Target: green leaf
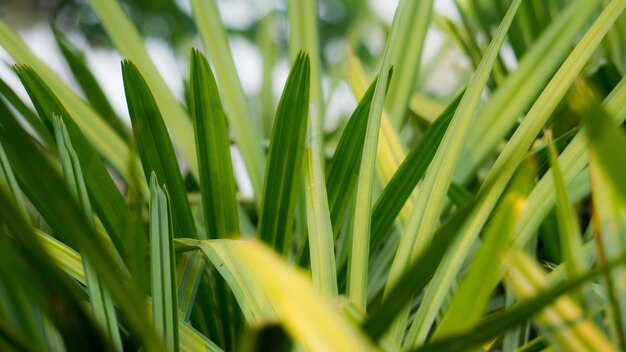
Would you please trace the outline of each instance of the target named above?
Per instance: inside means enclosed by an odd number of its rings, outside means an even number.
[[[373,191],[375,167],[379,138],[381,131],[381,122],[392,62],[392,55],[391,50],[400,38],[398,33],[400,24],[396,14],[393,21],[388,43],[386,44],[372,100],[372,104],[369,112],[361,161],[358,169],[357,190],[353,218],[350,256],[349,259],[347,291],[348,296],[358,308],[366,310],[367,292],[367,270],[369,263],[369,250],[371,219],[372,191]]]
[[[97,80],[88,66],[84,55],[74,46],[67,39],[60,31],[54,29],[54,36],[57,44],[74,77],[80,86],[88,101],[101,118],[123,139],[127,141],[130,136],[130,132],[127,127],[115,112]]]
[[[431,162],[463,95],[464,91],[461,91],[428,129],[424,133],[411,149],[404,160],[375,203],[372,214],[372,236],[370,246],[370,254],[374,252],[383,241],[388,230],[422,177]]]
[[[198,168],[192,136],[193,132],[190,120],[183,108],[169,89],[151,60],[137,31],[117,0],[91,0],[90,2],[111,40],[120,52],[129,60],[133,61],[141,71],[145,78],[146,82],[156,99],[156,103],[163,114],[178,149],[192,174],[197,178]],[[177,190],[169,188],[172,193]],[[178,205],[173,204],[173,209]]]
[[[333,297],[338,296],[337,279],[334,247],[334,238],[331,220],[321,154],[322,136],[318,134],[321,129],[318,113],[312,113],[310,117],[307,132],[307,142],[305,147],[304,168],[304,175],[306,210],[306,220],[308,227],[308,241],[310,249],[311,271],[314,286],[323,294]]]
[[[0,143],[0,187],[10,196],[20,213],[25,219],[29,219],[29,214],[21,191],[18,185],[10,164],[3,147]],[[1,101],[0,105],[4,105]]]
[[[178,308],[182,320],[189,321],[194,305],[201,279],[205,272],[204,260],[199,253],[196,253],[191,255],[183,255],[178,261],[177,271],[178,283],[177,295],[178,297]]]
[[[23,352],[38,351],[27,338],[21,334],[8,322],[4,321],[0,321],[0,346],[4,349],[16,351],[25,351]],[[29,338],[33,338],[30,335]]]
[[[587,272],[568,279],[554,286],[545,288],[539,288],[532,297],[522,300],[508,310],[490,315],[477,325],[465,331],[438,341],[434,341],[426,344],[414,350],[419,352],[453,350],[467,350],[485,343],[496,338],[504,332],[520,324],[525,322],[531,317],[539,312],[547,306],[555,302],[559,297],[598,276],[626,263],[626,257],[621,257],[620,259],[608,262],[601,266],[593,269]]]
[[[584,318],[583,312],[570,297],[565,296],[555,299],[536,316],[534,320],[539,327],[547,333],[547,337],[553,346],[559,350],[574,351],[578,350],[595,351],[611,351],[615,350],[594,323]],[[516,295],[522,299],[529,299],[545,292],[545,287],[549,284],[545,272],[534,259],[520,253],[511,255],[509,259],[511,265],[505,277],[505,281],[513,287]]]
[[[62,114],[70,118],[83,132],[97,151],[128,181],[130,174],[137,171],[128,169],[128,161],[131,156],[128,146],[97,114],[94,110],[75,94],[45,63],[35,56],[19,37],[7,25],[0,21],[0,43],[14,59],[16,62],[29,65],[47,84],[67,110],[68,114]]]
[[[367,121],[377,80],[375,79],[369,87],[351,116],[338,143],[328,169],[326,181],[331,220],[335,237],[339,232],[343,225],[345,215],[349,205],[353,198],[356,187],[357,174],[353,171],[359,168],[361,161]]]
[[[46,146],[51,147],[55,146],[54,140],[50,132],[38,117],[19,97],[4,80],[0,79],[0,94],[21,114],[37,134],[44,141]]]
[[[238,292],[244,295],[255,294],[246,299],[257,304],[268,304],[275,309],[273,319],[281,322],[292,338],[307,350],[314,351],[366,351],[375,350],[372,342],[357,328],[344,317],[330,299],[317,293],[306,276],[286,263],[268,248],[256,241],[238,240],[219,240],[197,241],[180,238],[177,242],[187,246],[201,249],[227,280],[236,296]]]
[[[472,127],[473,132],[467,136],[466,147],[462,153],[455,171],[455,180],[464,183],[470,178],[475,170],[494,149],[498,142],[502,140],[517,122],[518,118],[544,88],[550,77],[570,52],[573,43],[595,13],[595,9],[600,1],[596,0],[584,0],[580,1],[572,1],[534,43],[521,59],[518,67],[498,88],[479,113]]]
[[[179,351],[178,327],[178,309],[175,262],[172,234],[170,230],[170,211],[166,195],[159,185],[156,174],[152,172],[150,184],[151,191],[149,216],[151,257],[152,301],[153,319],[155,328],[162,336],[169,351]]]
[[[509,248],[512,241],[512,237],[516,221],[525,206],[525,198],[534,176],[534,171],[532,167],[522,169],[516,180],[501,202],[499,209],[485,229],[482,243],[475,255],[466,275],[462,278],[449,306],[438,325],[432,338],[434,340],[466,329],[477,323],[486,310],[492,293],[500,280],[500,264]]]
[[[53,115],[55,132],[55,136],[57,143],[63,171],[68,187],[78,202],[84,215],[93,226],[93,215],[83,176],[78,157],[73,147],[67,130],[60,117]],[[107,333],[107,337],[111,340],[114,346],[117,351],[122,351],[122,343],[113,302],[107,289],[103,287],[97,274],[89,262],[84,258],[84,263],[88,292],[95,317]]]
[[[466,222],[460,227],[461,235],[446,256],[447,265],[443,266],[434,277],[425,295],[414,321],[422,326],[419,332],[418,340],[423,342],[445,298],[445,293],[450,289],[472,248],[479,233],[520,163],[524,160],[527,152],[535,138],[547,121],[563,96],[599,43],[601,39],[626,4],[617,0],[608,5],[587,32],[532,107],[497,159],[482,185],[476,197],[477,202]]]
[[[131,61],[124,61],[121,66],[124,79],[124,86],[134,134],[146,179],[148,181],[153,170],[159,181],[163,183],[171,196],[171,207],[173,216],[172,227],[174,237],[188,237],[197,238],[198,235],[188,201],[186,191],[173,147],[159,109],[149,87],[136,66]]]
[[[236,190],[230,151],[230,143],[226,118],[223,111],[216,82],[208,62],[199,51],[193,50],[191,56],[191,64],[190,83],[192,92],[191,97],[191,113],[194,123],[197,156],[199,165],[200,184],[207,234],[207,238],[221,238],[232,237],[239,234],[239,227],[236,197]]]
[[[0,139],[14,171],[25,193],[39,197],[38,203],[33,202],[46,221],[54,230],[60,236],[70,244],[80,249],[91,263],[105,286],[108,288],[126,326],[133,337],[148,349],[158,350],[161,346],[159,338],[151,327],[145,324],[147,320],[147,313],[142,297],[109,242],[106,242],[101,234],[96,234],[93,228],[84,216],[80,207],[74,199],[58,171],[32,141],[22,137],[25,133],[14,119],[7,113],[0,113],[0,120],[2,124],[0,131]],[[17,218],[12,210],[3,209],[1,215],[15,233],[32,232],[32,229],[24,228],[23,220]],[[39,268],[41,274],[47,277],[50,270]],[[29,246],[35,246],[36,238],[29,241]],[[2,202],[8,204],[3,196]],[[45,262],[42,267],[49,266]],[[83,318],[77,318],[81,323]],[[28,159],[22,156],[29,155]],[[76,302],[80,301],[75,297]]]
[[[126,251],[126,243],[123,239],[128,237],[126,227],[129,222],[129,211],[119,190],[107,170],[102,160],[92,145],[93,140],[88,138],[69,116],[65,106],[60,102],[47,84],[29,66],[17,65],[15,69],[42,119],[52,128],[53,114],[57,114],[63,118],[76,153],[79,159],[85,181],[94,210],[99,217],[120,254],[126,259],[131,254]],[[38,194],[34,192],[26,192],[31,201],[36,202],[36,206],[41,209],[50,205],[42,198],[45,194]],[[131,234],[141,240],[144,236],[140,233]],[[147,241],[143,241],[147,246]]]
[[[391,326],[397,316],[411,300],[414,295],[424,289],[440,265],[444,255],[453,241],[459,235],[457,230],[471,210],[474,202],[473,200],[463,206],[438,229],[432,241],[417,259],[408,264],[406,270],[389,291],[387,295],[383,297],[381,304],[371,309],[369,316],[363,324],[363,328],[373,340],[378,341]]]
[[[616,124],[606,112],[583,87],[577,86],[572,97],[572,101],[577,111],[586,121],[589,153],[589,170],[594,212],[593,221],[601,261],[610,260],[626,253],[624,242],[626,235],[626,183],[623,178],[626,174],[623,156],[615,152],[626,146],[626,137],[618,124]],[[621,349],[626,348],[626,301],[623,297],[626,291],[624,285],[626,281],[624,277],[625,272],[623,267],[605,275],[608,296],[610,303],[612,332],[620,343]],[[585,98],[585,102],[577,100]]]
[[[509,8],[473,77],[472,77],[446,132],[420,185],[420,191],[405,232],[401,238],[397,253],[392,265],[386,290],[394,285],[410,260],[418,255],[432,239],[449,185],[452,180],[452,174],[459,158],[462,145],[471,123],[477,112],[481,95],[505,38],[509,27],[521,1],[517,0],[512,2]],[[407,307],[395,324],[392,332],[393,340],[398,343],[402,338],[409,312]],[[426,328],[421,330],[418,340],[422,340],[426,334]],[[431,320],[419,321],[430,327]]]
[[[562,258],[569,276],[573,276],[582,272],[586,269],[586,265],[584,261],[583,250],[583,242],[579,224],[574,211],[571,206],[570,200],[558,161],[558,155],[554,144],[551,139],[548,142],[548,151],[552,173],[554,180],[555,191],[557,199],[556,209],[556,213],[559,236],[559,240],[562,252]]]
[[[308,115],[309,81],[310,77],[309,60],[307,54],[301,52],[295,60],[287,80],[278,108],[270,142],[262,205],[258,231],[259,237],[271,246],[276,248],[279,252],[286,253],[289,247],[297,195],[300,181]]]
[[[428,28],[430,24],[433,2],[432,0],[406,1],[400,3],[396,11],[399,15],[397,33],[398,38],[390,48],[391,62],[397,75],[390,79],[389,95],[386,104],[390,120],[395,127],[399,129],[403,124],[408,106],[420,67],[422,53]]]
[[[289,55],[292,60],[296,58],[299,51],[304,51],[309,55],[310,65],[310,91],[309,101],[312,106],[309,119],[318,121],[314,134],[319,136],[320,140],[323,140],[324,132],[325,114],[324,97],[322,93],[321,82],[321,65],[318,34],[319,32],[317,23],[318,17],[318,0],[289,0],[287,3],[287,12],[288,16],[290,33],[289,38]],[[317,153],[323,155],[322,145],[320,142],[317,147]]]
[[[192,0],[193,13],[198,30],[212,62],[216,70],[217,79],[223,96],[228,118],[251,181],[257,208],[261,208],[264,181],[263,177],[266,164],[266,158],[259,146],[262,145],[260,136],[248,104],[235,67],[228,41],[228,35],[220,17],[215,1]]]
[[[75,280],[84,285],[86,284],[86,280],[81,257],[77,252],[50,236],[42,232],[38,231],[38,236],[42,244],[58,266],[71,277]],[[181,350],[186,351],[221,351],[221,349],[181,319],[178,323],[180,343]],[[147,305],[152,304],[148,298]]]
[[[34,303],[54,324],[63,338],[65,345],[68,349],[82,350],[92,348],[104,350],[109,350],[113,347],[102,333],[82,302],[81,293],[75,283],[55,266],[37,239],[32,227],[19,211],[17,207],[4,189],[0,188],[0,202],[4,205],[3,210],[0,214],[0,221],[3,225],[4,230],[0,239],[3,249],[12,254],[0,256],[0,271],[3,277],[20,279],[14,282],[15,287],[29,295],[29,301]],[[3,330],[0,337],[12,341],[12,344],[22,345],[14,333]],[[5,128],[1,129],[0,134],[6,133]],[[9,238],[8,234],[12,234],[13,238]]]
[[[556,201],[551,171],[548,171],[535,187],[528,198],[529,205],[525,212],[521,215],[520,220],[516,226],[517,243],[525,245],[535,232],[541,222],[552,208]],[[559,161],[565,183],[571,188],[577,181],[583,185],[583,194],[588,196],[589,192],[588,172],[583,171],[588,164],[586,135],[582,128],[559,157]],[[615,117],[617,122],[622,123],[626,118],[626,78],[625,76],[605,100],[603,104],[609,114]]]

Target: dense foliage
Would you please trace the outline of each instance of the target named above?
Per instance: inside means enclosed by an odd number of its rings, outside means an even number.
[[[80,92],[73,90],[6,24],[0,21],[0,44],[14,60],[12,68],[29,97],[28,101],[0,79],[0,349],[22,351],[52,350],[243,351],[304,349],[313,351],[596,350],[626,350],[626,136],[622,127],[626,118],[626,0],[457,0],[458,20],[439,15],[430,0],[400,1],[382,52],[370,51],[357,34],[365,26],[356,12],[340,31],[354,47],[340,64],[332,64],[319,53],[330,46],[315,0],[291,0],[286,3],[291,68],[277,105],[271,93],[273,60],[282,55],[266,26],[277,17],[273,11],[253,27],[265,60],[262,91],[255,97],[245,96],[229,45],[229,35],[213,0],[192,0],[192,17],[205,50],[189,49],[185,102],[178,101],[161,76],[132,21],[117,0],[91,0],[89,4],[114,47],[125,57],[121,67],[130,125],[118,116],[80,50],[60,31],[55,32],[57,43]],[[422,82],[439,78],[436,66],[450,46],[459,47],[472,72],[444,93],[429,93]],[[358,103],[348,120],[328,125],[328,80],[347,80]],[[422,64],[427,33],[436,28],[449,42],[433,60]],[[365,68],[375,61],[377,73],[370,78]],[[358,1],[347,1],[343,8],[357,11]],[[246,170],[237,169],[235,154],[240,155]],[[248,180],[252,192],[241,191]]]

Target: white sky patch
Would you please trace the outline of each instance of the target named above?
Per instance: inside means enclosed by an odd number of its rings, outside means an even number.
[[[145,42],[146,48],[154,64],[162,77],[176,98],[182,102],[184,91],[182,78],[183,76],[178,67],[177,60],[168,44],[161,40],[148,38],[144,40]]]
[[[104,49],[99,49],[93,48],[86,52],[86,56],[89,67],[93,69],[92,72],[98,81],[105,94],[109,100],[115,111],[126,123],[130,125],[130,119],[126,102],[121,69],[121,65],[122,57],[115,51]]]
[[[230,42],[236,69],[241,83],[245,93],[250,96],[257,94],[260,90],[262,78],[262,58],[258,48],[245,38],[240,36],[231,36]]]
[[[330,131],[334,129],[338,126],[340,119],[349,117],[353,112],[356,107],[357,103],[346,81],[341,80],[335,88],[327,103],[325,114],[324,128],[326,131]]]
[[[284,86],[286,82],[289,72],[290,68],[290,64],[286,58],[281,58],[278,62],[274,67],[272,74],[272,86],[273,94],[275,98],[275,105],[277,104],[282,94]]]

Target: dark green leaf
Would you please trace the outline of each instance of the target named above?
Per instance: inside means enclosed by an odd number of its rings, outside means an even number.
[[[165,192],[159,187],[156,175],[152,173],[150,184],[151,193],[150,200],[150,232],[152,295],[152,301],[153,319],[155,328],[162,336],[169,351],[179,351],[177,286],[173,242],[173,238],[170,227],[170,210]]]
[[[137,67],[127,60],[122,63],[122,69],[124,80],[124,86],[135,139],[141,159],[147,183],[153,170],[160,184],[164,184],[171,197],[171,206],[173,217],[172,221],[174,237],[189,237],[194,238],[198,237],[194,221],[187,198],[187,193],[172,144],[166,127],[153,96]]]
[[[193,118],[200,178],[200,187],[208,238],[225,238],[239,235],[238,212],[236,198],[236,190],[230,151],[230,143],[226,118],[224,114],[216,82],[208,62],[198,50],[193,50],[191,56],[191,71],[190,75],[191,95],[191,114]]]
[[[95,210],[120,254],[126,259],[129,254],[125,249],[126,245],[123,239],[127,237],[126,227],[129,221],[129,211],[119,190],[109,174],[101,158],[88,141],[51,90],[39,76],[28,66],[18,64],[15,69],[42,119],[52,128],[52,117],[55,113],[63,118],[73,145],[79,159],[90,198]],[[37,194],[24,190],[32,202],[40,201],[36,205],[40,210],[49,206],[44,199],[39,199],[46,194]],[[140,231],[134,234],[141,241],[148,245]]]
[[[160,340],[151,327],[145,324],[148,318],[145,299],[136,288],[126,270],[121,264],[110,243],[104,241],[101,235],[95,233],[93,228],[84,216],[80,207],[74,199],[58,171],[32,141],[24,137],[24,132],[8,111],[4,112],[0,111],[0,139],[22,188],[27,195],[34,195],[38,200],[33,202],[43,216],[45,220],[66,243],[73,245],[80,250],[91,263],[104,284],[109,290],[131,334],[144,345],[146,349],[158,350],[162,347]],[[13,232],[23,235],[28,241],[24,248],[38,248],[38,243],[32,231],[16,213],[11,206],[4,207],[0,215]],[[53,278],[59,276],[45,255],[42,260],[41,267],[46,269],[38,268],[38,275]],[[11,204],[1,191],[2,197],[1,204]],[[32,260],[38,259],[41,255],[39,251],[28,258]],[[81,302],[72,294],[75,304]],[[82,317],[77,317],[78,321],[82,321]]]
[[[280,252],[286,252],[289,246],[299,186],[301,182],[302,164],[308,116],[308,107],[310,71],[310,65],[308,55],[302,52],[297,55],[287,80],[278,108],[270,142],[263,195],[261,213],[258,230],[259,237]]]
[[[465,91],[463,89],[441,114],[412,148],[376,202],[373,208],[370,249],[370,255],[375,254],[378,247],[383,241],[388,230],[425,172],[433,158],[458,105]]]

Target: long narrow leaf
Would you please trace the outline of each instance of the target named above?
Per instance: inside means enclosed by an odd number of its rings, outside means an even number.
[[[191,97],[192,105],[191,110],[194,123],[195,136],[200,178],[200,187],[208,238],[222,238],[236,236],[239,232],[238,213],[236,199],[236,191],[230,151],[230,144],[227,123],[222,107],[214,77],[208,63],[199,51],[193,49],[191,57],[191,85],[192,93]]]
[[[18,63],[30,65],[36,73],[43,78],[69,112],[63,116],[70,117],[73,121],[84,133],[94,147],[125,179],[129,179],[130,173],[137,172],[127,168],[128,161],[131,155],[129,148],[119,136],[98,116],[94,110],[81,99],[40,59],[36,57],[17,35],[7,25],[0,21],[0,43]]]
[[[236,262],[234,274],[245,281],[229,281],[234,292],[247,291],[254,288],[259,299],[268,300],[275,309],[275,319],[279,320],[296,342],[300,343],[305,349],[313,351],[369,351],[374,349],[372,342],[343,316],[329,299],[316,293],[309,281],[301,272],[295,270],[269,249],[258,242],[238,240],[214,240],[204,241],[178,240],[178,242],[188,246],[200,248],[215,265],[229,265]],[[232,271],[226,278],[232,278]]]
[[[444,298],[458,274],[478,235],[516,169],[523,160],[530,145],[548,119],[586,61],[600,42],[602,37],[611,26],[626,5],[623,1],[616,0],[611,2],[600,15],[579,43],[537,100],[498,158],[477,195],[477,203],[467,221],[460,229],[462,235],[446,255],[448,264],[435,275],[419,309],[414,322],[422,326],[416,335],[415,346],[424,341],[437,313],[441,307]]]
[[[446,132],[420,185],[421,190],[416,201],[410,221],[405,232],[401,238],[397,253],[392,265],[387,288],[394,285],[408,262],[422,251],[427,243],[432,240],[433,231],[437,225],[442,207],[461,149],[463,141],[469,129],[470,123],[476,114],[481,95],[505,38],[509,27],[521,1],[517,0],[512,2],[496,34],[462,98]],[[402,337],[409,311],[407,307],[394,326],[392,332],[393,340],[399,342]],[[418,340],[424,339],[427,329],[421,329]],[[425,327],[430,325],[430,320],[423,320]]]
[[[80,249],[91,263],[104,284],[108,289],[125,322],[126,326],[136,339],[148,349],[158,349],[163,346],[151,326],[146,326],[147,313],[141,295],[133,283],[128,273],[121,264],[110,243],[104,241],[102,236],[96,233],[82,214],[82,210],[72,196],[56,168],[52,166],[42,152],[27,138],[23,138],[24,132],[15,120],[9,117],[1,119],[0,138],[15,173],[20,182],[25,193],[39,195],[43,208],[38,209],[55,232]],[[10,211],[5,209],[0,213],[16,232],[33,230],[24,230],[20,220]],[[22,155],[29,155],[28,160]],[[3,113],[0,117],[8,116]]]
[[[223,96],[228,118],[251,181],[257,208],[261,208],[264,181],[263,177],[266,164],[266,159],[260,147],[260,136],[249,107],[235,67],[228,41],[227,33],[219,14],[215,1],[192,0],[193,13],[200,35],[214,65],[218,82]]]
[[[53,116],[54,121],[55,135],[58,147],[63,171],[68,187],[78,202],[84,215],[88,219],[93,219],[93,215],[79,160],[70,140],[67,130],[60,117]],[[113,302],[107,289],[103,287],[97,274],[89,262],[85,259],[83,264],[85,268],[86,283],[95,317],[104,329],[111,340],[117,351],[122,351],[122,344],[115,310]],[[93,220],[89,221],[93,224]]]
[[[170,351],[179,351],[178,330],[178,311],[175,262],[173,243],[173,238],[170,228],[170,211],[167,199],[165,194],[158,184],[157,176],[153,173],[151,177],[150,220],[151,269],[152,287],[152,299],[153,319],[155,328],[161,335]]]
[[[444,339],[427,344],[414,350],[420,352],[450,350],[463,350],[478,346],[487,342],[495,338],[502,333],[518,325],[534,315],[553,302],[560,296],[576,288],[603,273],[605,273],[625,263],[626,259],[623,257],[618,260],[608,262],[600,267],[591,270],[585,273],[569,279],[559,284],[549,288],[542,288],[531,298],[523,300],[508,310],[503,312],[494,314],[483,320],[481,323],[466,331]]]
[[[193,175],[197,176],[198,167],[192,138],[193,132],[191,124],[186,113],[167,86],[149,56],[137,31],[117,0],[91,0],[90,2],[112,41],[119,51],[127,58],[135,63],[144,75],[147,84],[152,92],[157,98],[157,104],[167,122],[168,128],[172,131],[173,139]],[[169,191],[175,192],[174,188]]]
[[[278,108],[270,142],[261,213],[258,229],[258,233],[260,238],[281,252],[286,253],[290,241],[298,188],[300,181],[308,115],[309,84],[310,74],[308,54],[300,53],[294,63],[286,83]]]
[[[398,39],[390,50],[392,57],[392,61],[396,74],[390,81],[389,96],[386,104],[392,124],[399,129],[402,125],[409,102],[418,74],[427,31],[430,24],[433,2],[432,0],[406,1],[400,3],[397,10],[400,16],[397,32]]]
[[[159,181],[165,185],[172,198],[173,232],[175,237],[188,237],[197,238],[197,232],[186,195],[186,191],[173,147],[159,109],[149,87],[136,66],[129,61],[123,61],[122,69],[129,113],[131,118],[133,131],[142,163],[146,180],[150,179],[153,169]]]
[[[19,65],[15,68],[42,119],[52,128],[53,114],[57,114],[63,118],[81,165],[86,185],[95,211],[104,225],[111,239],[122,256],[126,258],[129,254],[126,250],[126,244],[123,240],[126,236],[126,226],[129,221],[129,211],[119,190],[107,170],[101,158],[92,146],[92,142],[75,123],[73,119],[68,118],[68,113],[63,105],[43,79],[39,76],[28,66]],[[37,201],[37,197],[42,197],[38,194],[30,193],[28,195],[32,201]],[[135,235],[141,240],[143,234],[139,233]],[[46,206],[41,203],[37,206]]]

